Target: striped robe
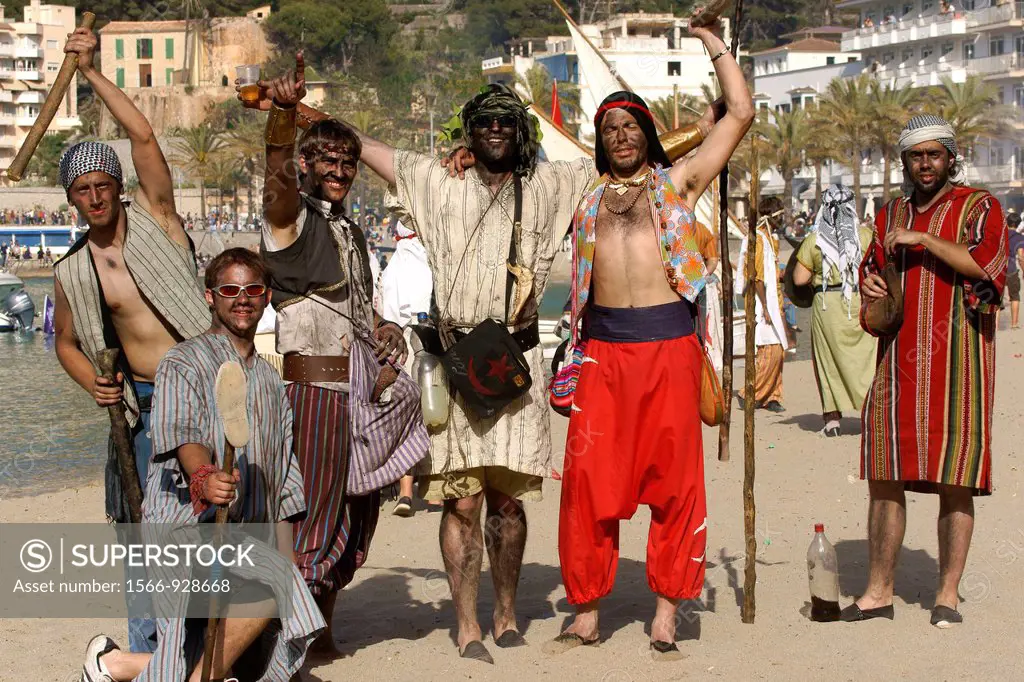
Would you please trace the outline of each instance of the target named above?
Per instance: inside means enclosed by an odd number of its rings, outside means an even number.
[[[301,474],[292,449],[292,415],[280,377],[268,363],[257,356],[251,361],[243,360],[225,335],[206,333],[175,346],[167,353],[157,369],[151,428],[155,455],[143,506],[143,522],[190,526],[199,522],[192,509],[187,482],[174,453],[181,444],[198,443],[210,449],[215,465],[223,463],[225,438],[214,400],[216,372],[224,361],[237,361],[243,366],[247,379],[247,396],[250,442],[236,453],[236,464],[241,476],[238,499],[228,507],[230,523],[274,523],[299,518],[305,511]],[[264,680],[288,680],[301,668],[307,646],[326,625],[298,570],[292,565],[291,616],[281,619],[282,630],[276,637]],[[202,652],[201,639],[186,630],[185,619],[157,618],[159,647],[139,680],[169,681],[186,679]]]
[[[1007,272],[1007,233],[999,203],[987,192],[957,186],[926,212],[918,213],[906,197],[890,201],[876,216],[874,240],[861,265],[861,282],[868,273],[879,273],[887,260],[882,246],[886,233],[897,228],[926,232],[945,240],[967,245],[974,260],[988,275],[989,281],[971,281],[924,249],[901,248],[897,253],[897,269],[902,273],[905,318],[897,335],[879,340],[876,374],[864,402],[861,474],[864,479],[906,482],[907,490],[936,493],[938,483],[970,488],[978,496],[992,493],[990,450],[994,392],[996,316]]]

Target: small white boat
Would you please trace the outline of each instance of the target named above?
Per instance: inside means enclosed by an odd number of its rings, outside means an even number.
[[[35,315],[35,306],[24,287],[24,282],[19,278],[9,273],[0,272],[0,333],[30,330],[32,329]]]

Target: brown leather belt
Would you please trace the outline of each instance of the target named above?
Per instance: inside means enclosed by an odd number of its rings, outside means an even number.
[[[349,356],[307,356],[296,354],[289,354],[283,357],[283,379],[286,381],[308,383],[321,382],[349,382]]]

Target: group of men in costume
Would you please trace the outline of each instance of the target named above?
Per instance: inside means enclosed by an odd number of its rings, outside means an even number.
[[[438,538],[456,613],[460,656],[492,663],[476,613],[483,548],[489,555],[496,597],[491,631],[497,647],[525,646],[516,618],[516,595],[527,535],[526,500],[538,500],[551,465],[551,438],[536,315],[558,247],[571,224],[573,260],[570,331],[583,359],[572,406],[559,521],[559,554],[567,596],[578,612],[572,624],[544,648],[553,654],[599,641],[599,604],[615,583],[619,524],[644,503],[652,509],[647,578],[657,600],[649,644],[656,658],[676,659],[675,626],[679,601],[699,597],[704,581],[707,524],[699,402],[702,353],[698,300],[707,283],[709,251],[693,216],[695,203],[727,162],[753,120],[752,102],[741,71],[721,39],[707,28],[690,27],[711,56],[724,96],[693,126],[658,137],[653,115],[639,96],[612,93],[596,112],[596,161],[541,162],[535,124],[519,97],[505,86],[489,86],[462,107],[462,141],[444,165],[429,155],[390,147],[303,103],[305,80],[301,54],[294,72],[262,84],[257,108],[268,112],[264,226],[260,256],[228,250],[212,263],[200,290],[190,243],[175,209],[169,171],[148,123],[126,97],[91,66],[96,37],[79,28],[66,49],[79,54],[79,68],[128,133],[141,187],[132,204],[121,206],[121,169],[111,148],[89,142],[70,148],[61,161],[61,181],[91,229],[56,267],[58,357],[68,373],[104,406],[125,400],[135,429],[138,470],[145,489],[144,520],[188,524],[209,520],[210,505],[230,505],[232,519],[281,524],[298,583],[289,618],[228,623],[216,674],[226,676],[258,636],[271,633],[258,679],[288,679],[301,665],[308,645],[333,650],[332,615],[337,595],[365,560],[379,515],[380,491],[350,484],[362,463],[351,447],[353,423],[372,452],[419,475],[421,496],[444,505]],[[843,613],[848,621],[891,613],[892,573],[902,534],[904,488],[926,487],[941,494],[942,585],[938,617],[949,623],[972,525],[971,493],[990,493],[993,309],[1005,272],[1005,236],[998,205],[989,195],[946,183],[956,179],[955,147],[942,122],[914,120],[901,141],[914,194],[883,209],[859,276],[865,300],[886,294],[877,269],[891,258],[901,259],[907,303],[905,328],[879,346],[879,369],[865,404],[864,475],[871,480],[871,581],[865,596]],[[502,320],[525,355],[534,385],[494,417],[481,419],[456,395],[444,425],[426,433],[399,368],[406,361],[405,319],[389,321],[373,310],[373,285],[363,232],[346,216],[343,204],[361,161],[389,184],[388,206],[418,239],[434,282],[433,322],[458,339],[486,319]],[[90,642],[84,680],[198,679],[202,629],[163,620],[132,627],[131,654],[103,635]],[[778,247],[765,221],[755,236],[760,347],[780,346],[757,357],[765,389],[750,397],[769,409],[780,408],[783,330],[774,264]],[[259,428],[238,474],[219,473],[224,438],[210,394],[218,365],[227,359],[241,363],[251,384],[243,399]],[[286,388],[252,348],[256,322],[272,299],[277,311],[277,340]],[[96,376],[95,353],[108,345],[124,349],[124,368],[115,383]],[[127,520],[115,468],[109,466],[107,508],[113,520]],[[909,355],[903,347],[921,344],[922,328],[951,352]],[[391,405],[372,418],[360,413],[365,391]],[[824,262],[840,266],[843,302],[850,307],[849,258],[837,264],[830,252]],[[513,291],[507,291],[509,242],[517,253]],[[829,292],[834,273],[816,282]],[[975,418],[953,427],[967,409]],[[941,393],[937,381],[960,389]]]

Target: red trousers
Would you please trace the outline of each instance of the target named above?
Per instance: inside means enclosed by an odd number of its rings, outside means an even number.
[[[698,413],[702,351],[695,334],[679,338],[652,342],[615,343],[589,339],[586,352],[588,360],[583,363],[568,431],[560,507],[559,548],[561,570],[569,604],[587,603],[610,593],[614,584],[619,550],[619,520],[630,519],[641,503],[652,509],[647,552],[647,578],[652,592],[669,598],[692,599],[701,595],[705,571],[706,511],[701,422]]]

